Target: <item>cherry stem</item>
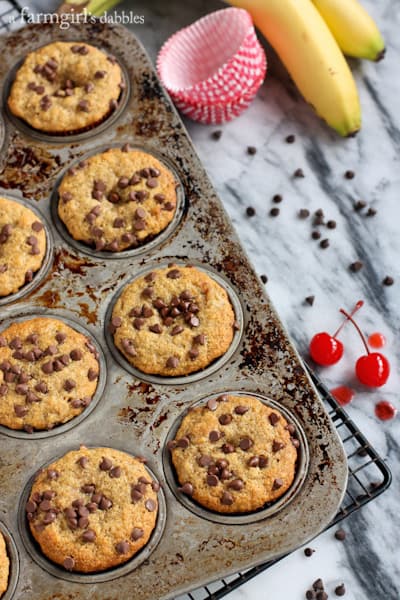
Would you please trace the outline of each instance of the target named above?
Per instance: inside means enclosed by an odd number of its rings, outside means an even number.
[[[356,304],[349,316],[343,309],[340,309],[340,312],[346,316],[346,318],[334,334],[333,337],[336,338],[348,320],[352,320],[351,319],[358,310],[363,306],[364,302],[360,299]]]
[[[352,315],[349,315],[344,309],[340,309],[341,313],[346,316],[346,319],[350,321],[355,327],[359,334],[364,344],[366,351],[367,355],[371,354],[370,353],[365,337],[357,323],[356,323],[352,317]]]

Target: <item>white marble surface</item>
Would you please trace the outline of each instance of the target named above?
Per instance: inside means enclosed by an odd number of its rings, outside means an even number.
[[[223,127],[222,139],[215,141],[209,135],[214,128],[187,123],[196,148],[230,215],[258,273],[268,275],[267,290],[302,355],[306,358],[308,341],[318,331],[334,331],[339,321],[338,307],[350,308],[361,297],[366,304],[357,318],[364,332],[380,331],[388,337],[386,352],[392,364],[390,381],[379,391],[369,391],[353,382],[353,367],[363,348],[352,326],[345,328],[342,337],[346,350],[345,357],[337,366],[319,371],[322,379],[330,387],[349,382],[357,389],[357,396],[348,408],[349,414],[390,465],[394,475],[394,483],[388,492],[346,520],[344,526],[348,534],[344,545],[334,539],[331,529],[310,544],[317,552],[309,559],[299,550],[230,595],[229,600],[271,599],[300,600],[316,577],[322,577],[330,597],[334,597],[333,588],[344,580],[349,600],[400,600],[399,503],[399,418],[384,424],[374,417],[374,404],[385,398],[399,407],[400,266],[400,180],[399,53],[400,5],[397,0],[362,0],[380,24],[387,40],[388,55],[380,64],[353,61],[352,65],[359,87],[363,111],[363,129],[355,139],[341,140],[327,129],[282,78],[269,74],[255,102],[241,118]],[[224,5],[216,0],[127,0],[120,8],[145,15],[145,25],[132,27],[154,60],[161,43],[173,32],[204,14]],[[322,229],[332,244],[323,251],[310,239],[311,223],[297,219],[297,211],[304,207],[314,211],[319,208],[337,222],[337,230]],[[353,211],[353,201],[362,199],[378,210],[376,217],[367,218]],[[281,213],[277,218],[270,218],[271,198],[276,193],[282,194]],[[359,258],[366,266],[357,274],[350,273],[347,266]],[[380,284],[386,274],[395,277],[395,285],[389,288]],[[299,166],[305,172],[305,179],[293,179],[292,174]],[[305,306],[303,301],[308,294],[316,297],[314,307]],[[248,205],[255,207],[257,215],[250,219],[244,215]],[[342,176],[348,168],[357,174],[351,182]],[[292,145],[285,144],[285,136],[294,133],[297,141]],[[246,152],[247,145],[257,146],[257,155],[249,156]],[[41,7],[51,8],[52,2],[40,0]]]

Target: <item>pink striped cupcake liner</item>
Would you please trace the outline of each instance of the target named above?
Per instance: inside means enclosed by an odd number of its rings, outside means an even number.
[[[210,14],[188,27],[177,32],[163,45],[158,56],[157,65],[158,72],[163,83],[179,110],[194,120],[204,123],[220,124],[237,116],[249,105],[264,80],[266,72],[266,59],[265,54],[256,36],[251,17],[247,11],[235,8],[227,8]]]

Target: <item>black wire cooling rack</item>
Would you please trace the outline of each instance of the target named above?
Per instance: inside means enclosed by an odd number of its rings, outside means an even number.
[[[326,388],[313,374],[312,377],[315,384],[327,408],[329,414],[342,440],[348,460],[349,476],[347,490],[341,508],[330,526],[336,524],[377,497],[388,488],[391,482],[391,475],[390,471],[385,463],[347,414],[334,399]],[[271,561],[246,571],[229,577],[179,597],[175,600],[218,600],[270,567],[278,561]],[[0,0],[0,34],[17,29],[23,25],[21,18],[21,7],[13,0]]]
[[[344,499],[339,511],[328,528],[336,524],[377,497],[389,487],[391,482],[391,474],[389,468],[340,405],[336,402],[327,389],[315,375],[311,374],[313,380],[342,441],[347,455],[349,474],[348,484]],[[271,561],[229,577],[179,597],[175,600],[217,600],[223,597],[267,569],[278,561]]]

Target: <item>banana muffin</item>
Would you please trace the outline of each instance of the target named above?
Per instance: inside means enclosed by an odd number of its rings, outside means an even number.
[[[121,91],[125,86],[121,69],[115,58],[89,44],[76,42],[54,42],[29,53],[16,74],[8,100],[8,107],[13,114],[27,122],[30,126],[40,131],[52,134],[69,134],[90,128],[102,121],[117,108]]]
[[[117,252],[142,245],[156,236],[166,228],[174,217],[177,205],[176,180],[170,170],[152,155],[138,150],[133,150],[126,144],[121,149],[115,148],[91,157],[68,170],[59,187],[58,214],[73,238],[94,247],[98,251],[106,251]]]
[[[83,446],[78,450],[69,452],[38,473],[25,508],[30,529],[44,555],[67,570],[87,573],[103,571],[127,561],[147,543],[156,524],[158,509],[157,493],[160,487],[150,476],[141,459],[135,458],[123,452],[110,448],[87,448]]]
[[[183,419],[174,439],[167,444],[172,454],[172,461],[181,486],[180,490],[208,509],[221,513],[241,513],[254,511],[277,499],[285,493],[293,482],[295,475],[298,442],[293,425],[288,423],[281,413],[274,408],[270,408],[255,397],[225,394],[217,398],[212,398],[204,405],[192,408]]]
[[[227,351],[232,341],[236,324],[234,312],[226,290],[208,275],[194,267],[179,267],[172,265],[166,268],[158,269],[136,279],[124,288],[114,307],[110,325],[116,347],[132,365],[145,373],[170,376],[185,375],[203,369]]]
[[[14,323],[0,333],[0,424],[15,430],[24,430],[31,433],[35,430],[45,430],[66,422],[78,415],[89,405],[96,390],[99,374],[98,353],[90,339],[58,319],[39,317]]]
[[[41,268],[46,251],[46,236],[43,224],[34,212],[17,202],[0,197],[0,298],[15,293],[27,283],[31,282],[35,273]]]
[[[4,538],[0,531],[0,599],[6,591],[8,586],[9,575],[10,565],[9,559],[7,554],[7,550]]]

